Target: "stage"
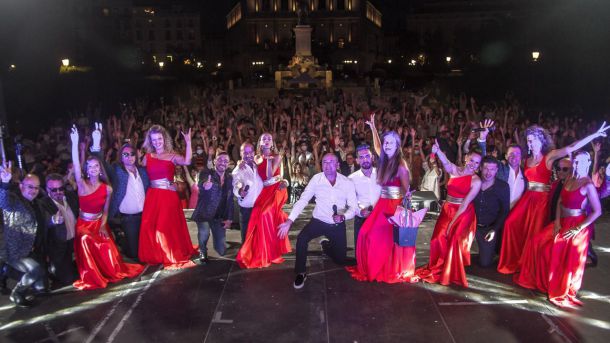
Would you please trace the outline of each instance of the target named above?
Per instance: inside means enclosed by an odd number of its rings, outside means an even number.
[[[344,342],[605,342],[610,335],[610,236],[609,231],[610,215],[606,214],[597,222],[597,239],[594,243],[599,257],[598,268],[587,268],[580,296],[585,305],[581,310],[563,311],[550,304],[542,294],[516,287],[509,276],[502,275],[493,270],[476,267],[476,243],[473,249],[473,265],[467,269],[470,287],[466,289],[426,284],[393,284],[365,283],[352,280],[346,271],[321,255],[317,242],[310,243],[309,273],[304,289],[293,289],[294,252],[288,256],[286,263],[259,270],[242,270],[233,261],[240,242],[239,230],[228,231],[229,251],[223,259],[215,256],[210,241],[211,263],[182,271],[165,271],[156,266],[149,266],[140,277],[109,285],[107,289],[91,291],[77,291],[71,287],[58,290],[37,300],[34,308],[15,308],[6,296],[0,296],[0,341],[7,342]],[[426,220],[418,238],[417,265],[426,263],[433,220]],[[309,218],[310,206],[292,228],[290,235],[293,247],[299,230]],[[353,248],[351,223],[348,227],[348,246]],[[196,241],[195,223],[189,223],[192,237]]]

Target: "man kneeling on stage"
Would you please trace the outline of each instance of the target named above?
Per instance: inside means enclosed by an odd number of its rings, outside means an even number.
[[[303,287],[306,279],[306,263],[308,242],[320,236],[326,236],[320,241],[323,251],[336,263],[342,266],[345,262],[347,246],[346,239],[346,228],[345,221],[353,218],[358,207],[354,184],[347,177],[337,173],[339,163],[336,155],[329,153],[322,158],[322,166],[323,172],[313,176],[304,190],[299,200],[295,204],[286,222],[278,226],[278,235],[282,238],[286,236],[292,224],[308,203],[315,195],[315,207],[313,211],[313,217],[298,235],[297,240],[295,270],[297,274],[294,284],[294,288],[299,289]]]

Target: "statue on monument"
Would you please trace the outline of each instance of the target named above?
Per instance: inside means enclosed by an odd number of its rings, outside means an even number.
[[[307,25],[306,21],[308,14],[308,1],[306,0],[299,0],[298,3],[297,12],[298,20],[297,25]]]

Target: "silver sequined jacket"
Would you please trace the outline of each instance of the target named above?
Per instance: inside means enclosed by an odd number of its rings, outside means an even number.
[[[36,212],[30,203],[17,192],[13,192],[9,190],[9,184],[0,182],[0,207],[2,211],[4,231],[4,239],[6,246],[6,252],[1,254],[6,259],[9,264],[17,262],[20,259],[28,256],[32,251],[35,242],[37,227]]]

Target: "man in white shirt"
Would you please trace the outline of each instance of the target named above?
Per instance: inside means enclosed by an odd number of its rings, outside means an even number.
[[[377,172],[375,167],[372,167],[372,162],[373,156],[369,145],[363,144],[356,148],[358,164],[361,166],[359,170],[349,175],[349,179],[353,182],[355,187],[358,205],[354,219],[354,249],[356,249],[359,231],[365,220],[370,214],[373,208],[379,199],[381,192],[381,187],[377,182]]]
[[[344,265],[347,247],[345,221],[354,217],[358,207],[354,184],[346,177],[337,173],[339,162],[337,156],[331,153],[326,153],[322,159],[322,172],[313,176],[303,192],[300,199],[295,204],[287,220],[278,227],[278,236],[282,238],[286,236],[292,224],[308,203],[315,195],[315,207],[313,211],[313,217],[300,233],[297,238],[295,271],[297,275],[294,284],[294,288],[299,289],[303,287],[306,279],[306,263],[308,243],[313,239],[322,236],[327,237],[320,242],[323,250],[336,264]]]
[[[508,183],[510,191],[510,208],[512,209],[524,192],[526,184],[527,183],[521,169],[521,147],[515,144],[509,146],[506,154],[507,166],[505,164],[503,168],[503,175],[498,175],[498,178],[502,179]]]
[[[245,240],[250,216],[255,202],[263,187],[263,182],[257,171],[254,161],[255,150],[253,144],[245,142],[240,146],[240,153],[242,160],[238,162],[237,167],[233,169],[232,173],[233,177],[233,193],[237,199],[240,211],[240,217],[239,215],[241,233],[242,245]]]

